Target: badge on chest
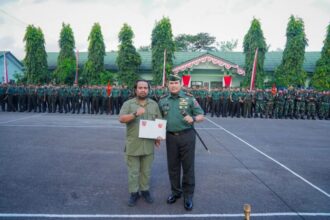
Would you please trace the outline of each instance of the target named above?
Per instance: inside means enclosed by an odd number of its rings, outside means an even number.
[[[180,110],[184,110],[188,109],[188,100],[190,99],[186,98],[180,98],[179,101],[179,108]]]

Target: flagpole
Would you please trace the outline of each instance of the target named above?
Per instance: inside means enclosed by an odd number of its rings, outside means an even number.
[[[8,73],[7,64],[6,55],[6,51],[4,51],[4,83],[6,83],[7,85],[8,81]]]
[[[80,51],[76,50],[76,71],[75,80],[74,84],[78,84],[78,72],[79,68],[78,70],[79,56],[79,52]]]
[[[165,86],[166,76],[166,47],[164,50],[164,56],[163,71],[162,84],[163,88]]]
[[[256,48],[254,59],[252,71],[251,76],[250,87],[250,91],[254,89],[255,85],[255,78],[257,66],[258,50],[258,48]]]

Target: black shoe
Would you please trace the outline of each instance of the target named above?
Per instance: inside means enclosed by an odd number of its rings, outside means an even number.
[[[187,211],[191,211],[193,207],[193,203],[192,198],[185,198],[184,201],[184,207]]]
[[[170,204],[171,204],[175,203],[177,199],[181,198],[181,195],[177,195],[171,194],[167,199],[167,203]]]
[[[154,202],[153,198],[151,196],[149,191],[141,191],[142,196],[145,200],[146,202],[150,204]]]
[[[128,206],[132,207],[136,205],[137,200],[139,199],[139,193],[137,192],[135,193],[131,193],[130,196],[128,203]]]

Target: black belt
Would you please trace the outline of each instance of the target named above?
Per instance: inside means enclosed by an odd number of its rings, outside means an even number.
[[[167,131],[167,133],[168,133],[175,136],[179,136],[188,132],[192,130],[194,128],[189,128],[184,130],[173,132]]]

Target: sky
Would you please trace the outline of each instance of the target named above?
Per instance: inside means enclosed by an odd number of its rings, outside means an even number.
[[[23,59],[25,55],[23,40],[26,28],[30,24],[41,28],[45,37],[47,52],[59,52],[58,41],[63,22],[70,25],[73,29],[77,51],[87,51],[88,45],[88,36],[94,23],[98,22],[101,26],[103,36],[107,51],[118,50],[118,34],[124,23],[130,25],[135,35],[134,40],[135,47],[150,45],[151,41],[151,34],[156,22],[167,16],[171,20],[173,36],[181,34],[196,34],[204,31],[215,37],[217,42],[223,41],[238,40],[238,45],[235,51],[242,51],[243,40],[254,18],[259,19],[267,43],[270,47],[269,51],[283,50],[286,42],[286,29],[290,15],[302,18],[305,24],[305,31],[308,41],[307,51],[321,51],[326,34],[327,27],[330,23],[330,0],[0,0],[0,51],[11,51],[18,59]]]

